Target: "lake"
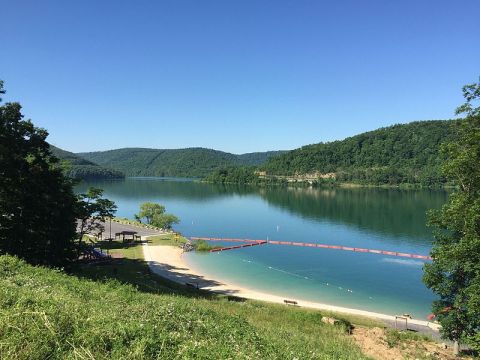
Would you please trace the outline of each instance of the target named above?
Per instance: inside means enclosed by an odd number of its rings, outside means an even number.
[[[228,237],[306,242],[369,248],[427,255],[430,251],[432,239],[431,230],[426,227],[426,210],[440,207],[447,200],[447,192],[440,190],[409,190],[366,188],[310,188],[231,186],[208,184],[182,179],[140,178],[128,178],[124,180],[82,183],[75,188],[81,192],[91,185],[103,188],[107,198],[115,201],[118,207],[117,216],[132,218],[142,202],[150,201],[166,205],[167,211],[178,216],[182,222],[174,227],[185,236]],[[416,319],[424,319],[430,312],[430,305],[435,296],[421,282],[423,261],[390,256],[326,249],[271,245],[255,247],[210,254],[188,253],[188,261],[211,276],[245,287],[294,299],[301,299],[389,314],[411,313]]]

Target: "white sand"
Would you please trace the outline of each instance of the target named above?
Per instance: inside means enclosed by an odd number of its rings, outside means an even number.
[[[231,295],[243,298],[266,301],[283,304],[286,298],[274,295],[256,291],[233,284],[229,284],[212,278],[207,275],[200,269],[195,269],[187,263],[182,255],[182,249],[174,246],[151,246],[144,244],[143,249],[144,257],[152,271],[158,275],[182,284],[191,283],[201,289],[219,293]],[[319,303],[289,298],[287,300],[296,300],[299,306],[309,308],[357,315],[393,321],[396,320],[394,316],[361,310],[342,307]],[[438,324],[416,319],[409,319],[408,322],[412,324],[427,326],[435,330],[439,329]]]

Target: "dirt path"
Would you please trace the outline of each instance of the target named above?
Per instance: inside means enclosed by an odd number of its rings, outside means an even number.
[[[358,327],[354,329],[353,336],[356,342],[365,354],[375,359],[380,360],[426,359],[451,360],[458,359],[453,354],[451,348],[446,348],[437,342],[429,341],[422,341],[406,339],[401,339],[389,338],[385,330],[377,327],[369,328]],[[464,357],[461,359],[469,359]]]

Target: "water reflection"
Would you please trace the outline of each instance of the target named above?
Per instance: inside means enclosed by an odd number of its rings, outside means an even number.
[[[261,199],[270,205],[304,219],[316,221],[326,221],[380,234],[390,235],[396,237],[407,237],[424,241],[431,241],[431,232],[426,227],[426,212],[432,208],[440,208],[447,198],[447,192],[440,190],[413,190],[362,188],[323,188],[263,187],[209,184],[195,181],[178,181],[143,178],[131,178],[121,181],[107,181],[77,185],[77,191],[84,191],[90,184],[103,188],[108,196],[117,201],[134,200],[138,203],[154,199],[179,200],[194,203],[202,203],[235,197],[252,196]]]

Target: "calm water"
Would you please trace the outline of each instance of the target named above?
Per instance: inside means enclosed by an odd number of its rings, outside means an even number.
[[[264,188],[214,185],[183,180],[144,178],[131,178],[124,181],[85,183],[78,186],[77,191],[84,191],[88,185],[103,187],[106,196],[118,204],[118,216],[133,217],[142,202],[150,201],[164,204],[168,211],[181,218],[181,223],[175,228],[187,236],[230,237],[310,242],[371,248],[421,254],[428,254],[432,239],[431,232],[425,226],[425,212],[431,208],[439,208],[448,196],[444,191],[416,190]],[[391,314],[408,312],[419,318],[424,318],[429,312],[433,295],[421,282],[423,261],[378,255],[334,250],[268,245],[213,254],[188,254],[190,262],[220,279],[230,280],[239,285],[291,298],[309,300]]]

